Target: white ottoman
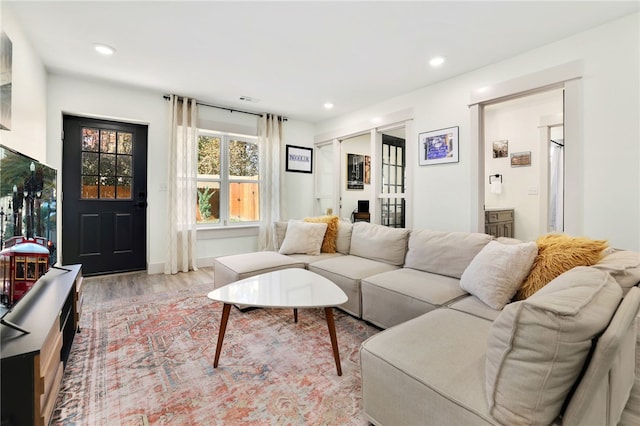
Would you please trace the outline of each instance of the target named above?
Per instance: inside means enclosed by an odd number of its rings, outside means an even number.
[[[305,262],[273,251],[263,251],[219,257],[214,260],[214,288],[218,288],[230,283],[236,281],[259,274],[289,268],[305,268]]]

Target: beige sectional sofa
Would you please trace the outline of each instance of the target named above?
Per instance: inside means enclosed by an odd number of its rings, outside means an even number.
[[[522,279],[515,266],[531,255],[531,245],[510,239],[498,239],[478,233],[396,229],[360,222],[354,224],[339,222],[335,253],[319,253],[303,241],[300,221],[274,223],[274,250],[218,258],[215,262],[216,286],[278,268],[303,267],[329,278],[344,290],[350,300],[339,308],[384,330],[363,343],[361,350],[363,409],[368,419],[376,425],[469,424],[640,424],[640,375],[634,371],[640,368],[640,338],[637,321],[640,300],[640,289],[632,289],[640,280],[640,254],[613,250],[596,266],[575,268],[561,275],[528,299],[509,303],[515,292],[513,282]]]

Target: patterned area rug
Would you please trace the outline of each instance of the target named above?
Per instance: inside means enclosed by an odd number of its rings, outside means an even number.
[[[279,425],[367,425],[361,410],[361,383],[359,365],[359,348],[362,341],[376,333],[377,329],[338,310],[334,311],[343,372],[343,377],[337,374],[323,309],[300,309],[298,323],[293,323],[293,310],[261,309],[244,312],[232,308],[218,368],[212,368],[222,305],[205,297],[212,285],[199,285],[186,290],[116,301],[98,306],[84,306],[81,320],[82,332],[76,335],[51,424],[70,425],[135,425],[158,424],[185,425],[238,425],[242,424]]]

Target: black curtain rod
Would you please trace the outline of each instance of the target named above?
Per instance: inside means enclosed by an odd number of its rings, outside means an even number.
[[[209,104],[196,100],[196,104],[199,105],[225,110],[226,110],[232,113],[235,112],[257,116],[261,117],[265,114],[246,111],[215,105]],[[164,100],[170,100],[170,96],[168,95],[163,95]],[[284,121],[288,121],[287,117],[282,117],[283,122]],[[179,99],[184,99],[184,98],[180,96]]]

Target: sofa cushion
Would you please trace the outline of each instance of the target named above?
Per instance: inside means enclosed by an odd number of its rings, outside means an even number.
[[[214,259],[214,269],[215,273],[214,282],[214,287],[218,288],[229,283],[253,276],[259,274],[287,268],[305,268],[305,262],[271,251],[261,251],[259,252],[238,254],[234,255],[222,256]]]
[[[459,278],[472,260],[493,237],[487,234],[460,232],[447,232],[428,230],[413,230],[410,234],[406,259],[404,266],[428,272]]]
[[[538,254],[530,273],[516,295],[516,300],[522,300],[529,297],[559,275],[577,266],[590,266],[596,264],[603,256],[602,252],[607,248],[607,242],[603,240],[593,240],[582,237],[573,237],[563,234],[549,234],[537,238]]]
[[[362,279],[361,287],[362,297],[362,318],[381,328],[388,328],[416,317],[446,304],[467,294],[460,288],[458,279],[408,268],[402,268],[370,276]]]
[[[503,244],[496,241],[490,241],[473,259],[461,276],[460,285],[466,291],[476,296],[493,309],[502,309],[513,297],[519,289],[530,270],[538,252],[536,243],[531,242],[516,244]]]
[[[528,299],[507,305],[492,325],[489,335],[486,358],[487,398],[491,414],[502,424],[550,425],[558,415],[569,392],[579,376],[592,346],[592,340],[606,328],[622,297],[622,290],[609,274],[593,268],[578,267],[561,275]]]
[[[640,253],[626,250],[614,250],[603,258],[592,267],[601,269],[610,273],[622,288],[625,295],[630,288],[636,285],[640,282]]]
[[[338,223],[338,228],[336,242],[336,251],[346,255],[350,253],[351,237],[352,235],[353,223],[347,220],[341,219]]]
[[[327,227],[327,223],[310,223],[294,220],[290,220],[288,224],[286,234],[279,251],[280,254],[304,254],[315,255],[319,254]]]
[[[305,222],[316,223],[327,223],[327,228],[322,242],[321,249],[322,253],[336,253],[336,239],[337,235],[339,218],[337,216],[329,215],[324,216],[308,217],[304,219]]]
[[[448,307],[455,310],[473,315],[493,322],[498,317],[502,310],[497,310],[490,307],[475,296],[470,296],[458,299],[449,304]]]
[[[372,224],[367,222],[358,222],[353,225],[350,250],[350,254],[353,255],[394,265],[399,266],[403,265],[407,248],[407,240],[409,233],[409,229],[399,228],[392,228],[376,224]]]
[[[484,365],[488,331],[491,323],[470,315],[448,309],[438,309],[383,331],[363,342],[360,352],[362,377],[363,409],[368,418],[375,424],[384,425],[493,425],[497,423],[489,414],[486,402]]]
[[[343,290],[347,295],[349,300],[338,307],[358,317],[362,316],[361,303],[361,279],[368,276],[384,272],[398,268],[399,267],[390,264],[356,256],[350,255],[339,255],[331,258],[310,263],[308,268],[311,271],[319,274],[330,280]]]

